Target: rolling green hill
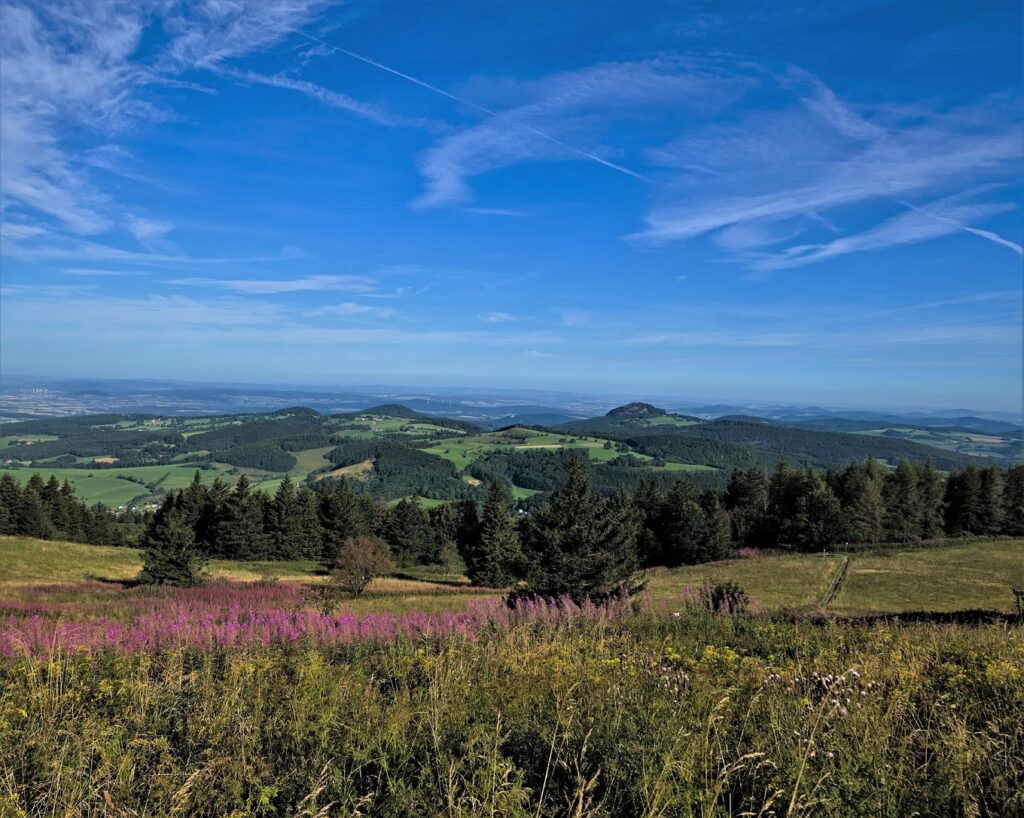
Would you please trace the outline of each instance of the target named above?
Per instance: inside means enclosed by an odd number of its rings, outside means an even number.
[[[865,421],[846,423],[844,432],[739,416],[706,421],[638,402],[615,408],[602,417],[574,421],[555,427],[517,425],[489,432],[468,422],[426,415],[396,404],[328,417],[300,406],[269,413],[175,419],[143,414],[109,414],[11,422],[0,425],[0,468],[24,482],[34,471],[68,480],[85,502],[136,507],[158,502],[167,490],[183,487],[198,467],[207,483],[218,477],[231,481],[245,473],[260,490],[272,493],[286,474],[303,481],[343,476],[357,480],[364,489],[385,501],[413,495],[429,499],[469,499],[479,495],[479,484],[497,476],[509,480],[518,499],[557,487],[565,457],[575,453],[591,460],[595,485],[602,491],[635,487],[646,478],[665,484],[684,472],[701,488],[723,486],[732,468],[771,468],[784,459],[797,466],[836,467],[871,456],[886,463],[931,461],[944,470],[980,463],[1019,461],[1021,442],[1011,431],[988,437],[955,428],[920,427],[878,428]]]

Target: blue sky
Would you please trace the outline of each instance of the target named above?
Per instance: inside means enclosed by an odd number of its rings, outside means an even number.
[[[311,0],[3,3],[0,29],[2,260],[0,363],[3,373],[331,384],[375,383],[533,387],[831,404],[1020,409],[1022,383],[1022,8],[1019,2],[670,3],[316,2]]]

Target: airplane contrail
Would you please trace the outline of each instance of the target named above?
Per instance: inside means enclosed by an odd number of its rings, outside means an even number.
[[[968,226],[953,218],[932,212],[906,201],[893,198],[894,202],[909,209],[931,218],[936,221],[944,223],[966,232],[973,234],[997,244],[1008,248],[1020,255],[1024,255],[1024,247],[993,232]]]
[[[313,42],[389,73],[421,87],[492,117],[498,116],[499,112],[469,101],[410,75],[376,61],[368,57],[346,49],[294,28],[295,33]],[[517,122],[512,124],[529,132],[563,149],[582,157],[589,159],[609,168],[648,183],[654,183],[651,179],[630,169],[568,144],[536,128],[524,123]]]

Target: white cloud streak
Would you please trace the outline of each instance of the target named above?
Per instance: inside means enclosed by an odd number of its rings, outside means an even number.
[[[627,238],[641,245],[659,245],[711,234],[719,247],[737,259],[764,270],[805,265],[848,253],[914,242],[965,231],[1020,253],[1019,245],[975,223],[1013,208],[1004,201],[951,202],[955,198],[975,198],[1011,181],[1019,174],[1024,151],[1020,105],[997,101],[983,102],[954,116],[928,112],[919,107],[909,112],[885,111],[870,119],[808,73],[793,69],[779,79],[782,88],[798,94],[798,105],[779,110],[750,112],[736,125],[705,126],[648,155],[650,159],[680,174],[647,216],[645,229]],[[825,241],[795,243],[798,236],[815,230],[838,231],[825,216],[851,206],[873,204],[896,200],[911,211],[857,233]],[[934,199],[936,194],[948,197],[929,204],[915,204],[908,199]],[[709,170],[695,174],[695,166]]]
[[[377,288],[377,283],[373,279],[362,276],[332,275],[313,275],[297,278],[277,279],[184,278],[172,280],[166,283],[181,286],[225,289],[233,292],[254,295],[271,295],[300,292],[321,291],[333,291],[363,293],[371,292]]]

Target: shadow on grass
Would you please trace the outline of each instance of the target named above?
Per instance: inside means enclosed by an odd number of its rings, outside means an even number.
[[[84,577],[88,581],[116,587],[127,590],[138,587],[142,584],[137,578],[123,579],[118,579],[89,574]]]
[[[1015,612],[980,609],[967,609],[956,611],[908,611],[896,613],[877,613],[831,616],[816,614],[809,616],[794,615],[793,620],[797,621],[824,625],[833,620],[840,620],[847,623],[870,625],[879,624],[950,624],[965,625],[998,624],[1019,625],[1024,624],[1024,620]]]
[[[433,584],[452,587],[465,588],[470,587],[470,583],[463,580],[456,580],[417,574],[400,571],[389,575],[391,578],[421,582],[427,582]]]

